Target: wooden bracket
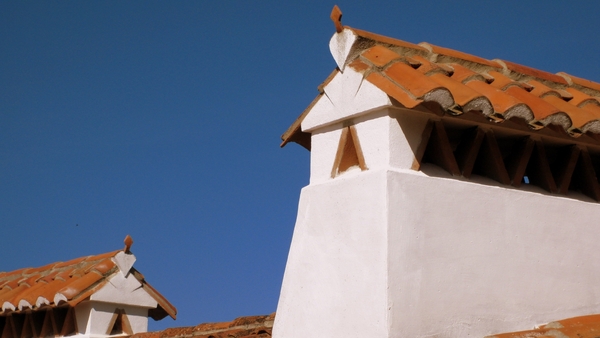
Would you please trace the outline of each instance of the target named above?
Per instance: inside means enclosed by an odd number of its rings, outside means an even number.
[[[342,129],[342,131],[331,174],[332,179],[333,178],[354,166],[358,166],[362,170],[367,170],[367,168],[356,130],[354,125],[351,125]]]
[[[484,173],[484,175],[506,185],[510,184],[510,179],[503,160],[494,132],[491,129],[485,132],[485,135],[477,161],[477,165],[480,171]]]
[[[447,134],[441,121],[432,121],[432,129],[424,156],[426,157],[428,161],[440,166],[454,176],[460,176],[460,171],[452,150]]]
[[[469,178],[472,173],[485,133],[480,127],[476,127],[473,129],[466,132],[464,138],[458,146],[455,152],[456,160],[463,176]]]
[[[515,187],[520,187],[523,181],[524,176],[532,153],[535,141],[529,137],[524,137],[521,141],[516,144],[515,148],[511,154],[506,160],[506,165],[507,171],[511,180],[511,184]]]

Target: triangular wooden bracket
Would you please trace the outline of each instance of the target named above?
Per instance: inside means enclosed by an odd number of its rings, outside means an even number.
[[[42,310],[40,311],[33,311],[31,314],[31,328],[33,332],[34,337],[45,337],[41,335],[41,333],[45,319],[46,313],[47,312]]]
[[[6,316],[0,316],[0,338],[2,338],[4,336],[3,333],[6,326],[7,318]]]
[[[7,321],[5,327],[3,331],[2,338],[11,338],[20,337],[23,329],[24,319],[24,314],[14,314],[14,313],[7,317]]]
[[[579,147],[575,146],[570,146],[563,149],[562,150],[557,160],[556,168],[553,172],[555,181],[557,186],[557,192],[561,194],[566,195],[568,191],[572,177],[574,171],[580,155],[581,151]]]
[[[25,314],[25,315],[21,331],[20,338],[29,338],[34,337],[34,333],[33,326],[31,311]]]
[[[342,131],[334,163],[331,174],[332,179],[333,178],[355,166],[359,167],[363,171],[367,169],[363,154],[355,127],[352,125],[342,129]]]
[[[454,176],[460,176],[460,171],[452,150],[449,140],[444,127],[441,121],[432,121],[432,127],[431,134],[428,141],[424,156],[424,159],[441,167]]]
[[[50,310],[43,311],[45,314],[39,337],[43,338],[50,337],[54,337],[58,335],[59,332],[58,332],[54,317],[54,312]]]
[[[421,141],[414,155],[415,158],[411,167],[412,170],[420,170],[421,164],[433,129],[434,123],[432,120],[428,120],[428,121],[422,133],[421,137]]]
[[[510,154],[506,159],[505,163],[508,174],[511,180],[511,184],[515,187],[520,187],[523,182],[523,179],[532,153],[535,142],[529,137],[524,137],[521,141],[516,144],[513,150]]]
[[[547,158],[543,143],[540,141],[535,141],[532,154],[527,168],[527,172],[529,180],[532,184],[536,185],[552,193],[558,192]]]
[[[132,328],[128,318],[124,309],[116,309],[109,323],[108,328],[106,334],[111,335],[127,334],[129,335],[133,334]]]
[[[579,158],[576,165],[572,180],[571,186],[576,189],[578,188],[581,192],[597,201],[600,201],[600,188],[593,164],[587,148],[583,147],[580,150]]]
[[[55,333],[56,331],[59,335],[62,331],[62,329],[65,322],[66,316],[68,312],[68,308],[66,307],[57,307],[59,308],[54,308],[50,311],[52,311],[52,318],[54,321],[54,327],[56,328]]]
[[[66,313],[60,334],[63,336],[70,336],[76,334],[78,330],[75,316],[75,312],[74,308],[70,307],[69,307]]]
[[[2,317],[4,318],[4,322],[3,329],[1,334],[1,338],[9,338],[16,337],[16,331],[13,323],[12,316],[8,316],[6,317]]]
[[[477,157],[481,145],[484,138],[485,132],[480,128],[476,127],[471,130],[466,131],[454,154],[462,175],[467,178],[471,176]]]
[[[491,129],[485,132],[485,136],[476,161],[478,172],[481,172],[483,175],[493,179],[502,184],[509,185],[511,182],[508,173],[504,164],[503,158],[494,133]]]

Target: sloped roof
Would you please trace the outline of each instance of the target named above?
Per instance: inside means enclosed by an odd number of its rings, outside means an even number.
[[[119,250],[97,255],[82,257],[65,262],[58,262],[35,268],[25,268],[9,272],[0,272],[0,317],[15,312],[21,312],[65,305],[75,306],[82,301],[87,299],[94,293],[108,283],[112,276],[119,272],[119,268],[113,258],[122,251],[129,251],[127,247],[125,250]],[[149,310],[150,317],[158,321],[168,315],[176,319],[176,308],[151,286],[147,283],[142,275],[132,267],[129,272],[139,281],[146,292],[158,302],[158,308]]]
[[[313,104],[324,94],[322,89],[337,72],[342,72],[348,67],[363,74],[365,80],[373,84],[395,100],[394,104],[400,107],[428,111],[440,115],[461,115],[468,112],[480,115],[497,124],[516,117],[528,124],[532,131],[548,129],[561,136],[566,135],[585,143],[600,144],[600,84],[561,72],[554,74],[503,60],[490,60],[458,51],[425,43],[415,44],[341,25],[341,12],[335,7],[332,15],[337,31],[332,40],[344,38],[351,46],[345,55],[333,55],[339,65],[329,78],[319,87],[321,92]],[[310,136],[301,130],[301,123],[312,107],[312,103],[282,136],[282,147],[289,142],[296,142],[310,150]]]
[[[142,333],[135,334],[130,338],[187,338],[189,337],[200,338],[264,338],[271,337],[275,313],[264,316],[251,316],[238,318],[230,322],[212,323],[206,323],[195,326],[174,328],[170,328],[163,331]]]
[[[541,338],[545,337],[574,338],[595,338],[600,337],[600,315],[595,315],[583,316],[566,319],[550,323],[542,326],[538,329],[533,330],[499,334],[486,337],[487,338]]]

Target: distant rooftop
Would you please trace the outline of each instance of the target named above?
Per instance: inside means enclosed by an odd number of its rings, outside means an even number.
[[[230,322],[212,323],[206,323],[195,326],[189,327],[170,328],[162,331],[154,332],[142,333],[131,336],[131,338],[188,338],[192,337],[197,338],[264,338],[271,337],[272,330],[275,314],[270,315],[241,317]]]

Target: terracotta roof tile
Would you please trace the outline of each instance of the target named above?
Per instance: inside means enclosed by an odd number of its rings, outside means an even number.
[[[494,68],[500,69],[503,67],[496,62],[466,53],[447,48],[437,46],[424,42],[419,44],[434,53],[438,55],[438,59],[441,61],[444,57],[448,57],[448,61],[464,61],[483,65],[488,66]]]
[[[379,45],[377,45],[362,53],[362,57],[366,58],[368,60],[377,67],[382,67],[394,60],[401,58],[401,56],[394,52],[389,49]]]
[[[426,104],[425,108],[430,110],[437,106],[433,112],[446,112],[456,116],[467,111],[477,111],[496,122],[516,117],[523,119],[533,127],[531,134],[546,126],[560,126],[562,130],[550,128],[544,133],[556,133],[560,138],[567,134],[577,138],[582,133],[600,134],[600,84],[563,73],[554,74],[508,61],[486,59],[454,50],[425,43],[415,44],[351,28],[345,26],[361,39],[355,44],[345,63],[350,69],[363,74],[366,79],[406,108],[413,108]],[[309,145],[308,135],[301,131],[300,124],[310,109],[306,109],[294,124],[282,137],[282,146],[291,141],[299,141]],[[590,142],[600,144],[598,137],[581,138],[583,143]]]
[[[592,104],[596,104],[596,105],[600,104],[599,99],[598,97],[594,97],[586,94],[576,89],[572,88],[567,88],[566,91],[570,94],[572,95],[572,99],[568,102],[576,106],[581,107],[591,103]]]
[[[118,250],[98,255],[82,257],[63,262],[53,263],[41,267],[20,269],[10,272],[0,272],[0,317],[13,312],[19,312],[27,310],[35,310],[45,306],[55,307],[66,301],[73,306],[86,299],[94,292],[106,284],[114,274],[119,271],[113,259],[122,250]],[[158,311],[153,318],[160,319],[168,314],[175,319],[176,309],[161,295],[142,279],[141,284],[158,303]]]
[[[371,73],[365,78],[370,82],[389,95],[395,99],[405,107],[408,108],[413,108],[423,102],[422,100],[418,100],[412,95],[403,89],[399,87],[389,79],[378,73]]]
[[[389,45],[403,48],[414,51],[416,53],[424,55],[428,53],[427,49],[419,45],[401,40],[385,36],[346,26],[345,28],[352,30],[356,35],[365,39]]]
[[[207,338],[211,337],[216,338],[262,338],[271,337],[275,313],[264,316],[258,316],[240,317],[230,322],[210,323],[205,323],[189,327],[169,328],[163,331],[142,333],[135,334],[130,338]]]
[[[498,334],[486,337],[489,338],[538,338],[551,337],[574,338],[595,338],[600,336],[600,315],[596,314],[596,315],[583,316],[566,319],[554,322],[544,325],[538,329],[533,330]]]
[[[560,72],[556,74],[559,75],[565,79],[571,86],[579,86],[592,89],[598,92],[600,92],[600,83],[577,77],[568,74],[564,72]]]
[[[564,85],[568,85],[567,81],[561,76],[544,71],[525,66],[519,64],[504,60],[494,60],[505,65],[506,69],[521,75],[531,76],[539,79],[551,82]]]

